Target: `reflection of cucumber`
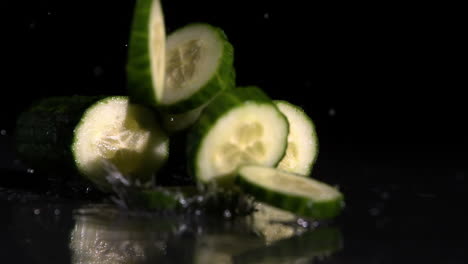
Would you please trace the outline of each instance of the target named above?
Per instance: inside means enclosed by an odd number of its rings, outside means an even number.
[[[268,263],[274,264],[278,263],[309,263],[312,258],[320,256],[327,256],[341,249],[342,245],[342,239],[340,231],[335,228],[324,227],[306,232],[301,235],[293,237],[289,239],[279,241],[269,246],[256,249],[240,254],[234,257],[234,263],[253,263],[257,264]]]
[[[256,202],[255,205],[255,211],[251,215],[252,227],[253,231],[265,239],[266,244],[270,244],[276,241],[286,239],[296,235],[297,231],[302,230],[296,225],[291,225],[299,218],[295,215],[288,211],[282,210],[264,203]]]
[[[123,174],[144,182],[150,180],[154,172],[160,167],[167,157],[168,153],[168,143],[167,138],[155,121],[155,117],[151,111],[141,106],[128,103],[127,97],[115,96],[103,98],[75,96],[76,97],[55,97],[42,100],[23,113],[18,119],[17,138],[18,153],[33,165],[48,171],[59,169],[66,171],[77,169],[79,173],[85,176],[103,190],[109,190],[105,178],[107,171],[104,163],[110,163],[117,167]]]
[[[343,196],[338,190],[324,183],[308,178],[289,173],[284,172],[280,170],[266,167],[249,165],[241,167],[238,172],[239,176],[237,178],[238,183],[244,192],[250,194],[259,200],[282,209],[287,210],[298,215],[306,217],[311,217],[315,219],[327,219],[335,217],[341,211],[343,203]]]
[[[258,248],[264,245],[264,241],[260,238],[256,237],[251,234],[241,233],[232,233],[224,232],[226,233],[208,234],[197,236],[193,263],[198,264],[228,264],[233,263],[232,257],[234,256],[253,249]]]
[[[148,218],[136,216],[131,216],[112,208],[92,208],[88,208],[80,209],[81,214],[75,216],[76,222],[71,234],[70,240],[71,258],[73,264],[90,264],[113,263],[119,264],[140,263],[158,263],[165,258],[167,241],[178,224],[174,219],[161,217],[155,218]]]
[[[309,175],[318,153],[318,141],[313,122],[301,108],[284,101],[275,101],[275,103],[280,110],[288,119],[290,129],[288,137],[288,145],[285,157],[278,163],[278,168],[286,171],[303,175]]]
[[[163,97],[165,74],[165,47],[166,41],[163,14],[159,0],[137,0],[134,12],[133,23],[130,37],[127,69],[128,91],[131,98],[136,102],[152,106],[156,106]]]
[[[168,112],[175,113],[185,112],[189,110],[197,108],[205,104],[221,91],[227,89],[234,87],[233,48],[229,42],[221,29],[205,24],[192,24],[177,30],[168,36],[166,48],[166,74],[164,91],[160,106]]]
[[[215,217],[224,217],[225,212],[229,212],[229,218],[234,218],[247,215],[251,213],[253,209],[251,199],[235,191],[217,190],[212,190],[208,192],[199,190],[196,186],[183,186],[175,187],[157,187],[152,189],[142,190],[138,188],[134,190],[130,190],[123,199],[130,209],[139,209],[160,211],[169,210],[173,212],[192,213],[198,212]]]
[[[242,87],[230,90],[221,94],[204,109],[199,119],[189,132],[188,145],[189,168],[199,182],[206,183],[214,180],[219,181],[232,181],[235,171],[240,164],[260,164],[268,166],[275,166],[283,156],[286,150],[288,130],[288,124],[286,119],[269,99],[258,87]]]

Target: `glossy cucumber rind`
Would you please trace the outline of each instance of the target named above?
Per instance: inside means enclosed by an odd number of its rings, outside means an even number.
[[[157,98],[153,83],[154,83],[152,70],[150,48],[150,22],[153,0],[138,0],[135,5],[129,43],[127,70],[127,83],[128,91],[132,103],[137,103],[149,106],[156,107],[160,98]]]

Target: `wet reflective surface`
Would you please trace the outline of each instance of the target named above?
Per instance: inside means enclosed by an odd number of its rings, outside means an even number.
[[[316,259],[326,260],[342,249],[343,245],[342,235],[338,227],[323,223],[307,222],[288,213],[258,203],[259,210],[248,216],[234,217],[203,212],[151,212],[122,210],[108,203],[92,204],[85,202],[72,202],[52,197],[47,198],[28,193],[1,189],[1,204],[4,210],[11,218],[3,219],[2,228],[2,241],[2,258],[19,263],[71,263],[76,264],[89,263],[308,263]]]
[[[30,192],[1,188],[0,193],[0,206],[2,213],[0,220],[0,233],[1,257],[17,263],[252,263],[460,263],[466,263],[465,251],[467,244],[465,206],[462,202],[466,188],[466,182],[463,172],[455,169],[441,167],[433,169],[377,167],[375,162],[364,167],[362,162],[341,161],[334,163],[320,163],[317,173],[323,170],[340,174],[328,174],[329,179],[340,178],[340,190],[345,194],[346,207],[339,217],[328,223],[308,222],[286,215],[270,212],[247,217],[231,217],[229,212],[219,211],[215,214],[201,210],[190,210],[165,214],[115,210],[110,200],[88,196],[60,198],[55,194],[39,191]],[[370,173],[379,179],[356,183],[341,176],[359,175],[361,173]],[[391,175],[415,177],[402,183]],[[430,178],[435,175],[445,175],[445,179],[431,183]],[[428,180],[423,184],[415,179],[424,177]],[[10,176],[19,176],[11,172]],[[277,220],[271,222],[269,217]]]

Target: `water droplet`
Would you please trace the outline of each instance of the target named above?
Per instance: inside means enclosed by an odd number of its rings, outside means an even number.
[[[309,225],[309,223],[303,219],[299,218],[298,220],[297,218],[297,224],[304,228],[307,228]]]
[[[369,211],[369,213],[373,216],[377,216],[380,212],[378,208],[371,208]]]
[[[34,209],[33,213],[36,215],[39,215],[41,211],[39,210],[41,209]]]
[[[432,199],[436,197],[436,195],[431,193],[417,193],[416,195],[419,197],[427,199]]]
[[[52,12],[50,11],[49,10],[47,14],[48,16],[52,15]]]
[[[179,203],[184,207],[188,206],[188,203],[186,199],[182,198],[179,200]]]
[[[204,201],[204,197],[202,195],[198,195],[200,196],[196,196],[198,197],[196,198],[198,203],[202,203]]]
[[[384,200],[388,200],[390,196],[389,193],[385,192],[382,192],[381,194],[381,198]]]
[[[95,242],[95,253],[100,254],[101,254],[105,253],[108,249],[109,246],[107,242],[102,240],[99,240]]]
[[[334,116],[336,115],[336,110],[334,108],[330,108],[329,111],[329,116],[333,117]]]
[[[198,226],[197,229],[197,234],[199,234],[199,235],[203,233],[203,228],[200,226]]]
[[[264,13],[263,17],[265,18],[263,19],[269,19],[269,15],[270,17],[269,13]]]
[[[232,214],[230,210],[225,210],[223,214],[225,218],[231,218]]]
[[[125,47],[129,47],[128,46],[127,42],[126,44],[124,44]]]
[[[195,212],[196,217],[197,216],[200,216],[201,214],[201,210],[198,210],[198,208]]]
[[[91,187],[87,187],[85,191],[86,194],[90,193],[92,189]]]
[[[56,216],[60,215],[61,211],[59,209],[55,209],[54,212],[54,213]]]
[[[103,68],[99,66],[95,66],[97,67],[94,67],[93,72],[95,76],[101,76],[103,73]]]
[[[0,132],[1,135],[4,136],[7,134],[6,130],[4,129],[3,128]]]
[[[28,168],[27,171],[27,173],[32,174],[34,173],[34,169],[30,168]]]

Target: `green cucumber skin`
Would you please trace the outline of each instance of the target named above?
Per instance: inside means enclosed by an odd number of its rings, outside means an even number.
[[[187,137],[187,143],[188,173],[196,179],[200,178],[197,167],[198,153],[199,148],[206,134],[224,114],[238,107],[242,107],[243,104],[247,102],[253,102],[259,104],[267,104],[276,108],[275,104],[272,101],[260,88],[253,86],[247,86],[245,87],[238,87],[224,92],[216,97],[203,111],[199,119],[189,131]],[[277,163],[285,156],[287,143],[285,144],[285,148]],[[278,110],[278,114],[285,119],[285,123],[288,124],[286,117]]]
[[[129,44],[127,71],[127,79],[128,91],[132,103],[137,103],[149,106],[156,107],[157,105],[158,99],[153,88],[153,79],[151,69],[151,65],[149,35],[149,22],[153,0],[137,0],[134,11],[133,19]]]
[[[314,202],[304,197],[292,194],[280,193],[276,191],[266,189],[253,182],[247,180],[241,176],[236,177],[236,182],[244,192],[253,196],[258,200],[288,211],[292,212],[300,216],[311,218],[317,220],[322,220],[331,219],[337,216],[340,212],[344,204],[343,196],[341,195],[336,199],[328,201]]]
[[[311,162],[308,169],[307,173],[304,174],[306,175],[310,175],[312,172],[313,167],[316,161],[319,154],[320,146],[317,133],[315,129],[315,125],[313,122],[302,107],[292,104],[290,102],[282,100],[274,100],[275,103],[280,103],[285,104],[300,111],[305,115],[308,117],[307,120],[311,125],[314,131],[313,136],[315,138],[316,146],[315,144],[316,149],[316,153],[314,158]]]
[[[47,172],[48,175],[54,172],[75,172],[61,177],[71,177],[76,174],[78,170],[75,164],[71,147],[73,144],[75,127],[79,124],[83,116],[88,108],[103,98],[105,96],[74,96],[70,97],[52,97],[42,99],[34,103],[27,109],[21,113],[17,120],[15,135],[17,155],[27,164],[36,170]]]
[[[217,74],[212,77],[203,87],[188,98],[177,103],[169,105],[162,104],[158,106],[164,111],[171,113],[182,113],[199,107],[211,100],[222,91],[234,88],[236,84],[236,73],[233,65],[234,59],[234,48],[229,42],[226,35],[222,29],[203,23],[197,23],[186,26],[187,27],[198,25],[202,25],[210,28],[217,33],[218,37],[223,43],[223,48],[222,55],[220,58],[219,66]],[[178,30],[186,28],[184,27]]]

